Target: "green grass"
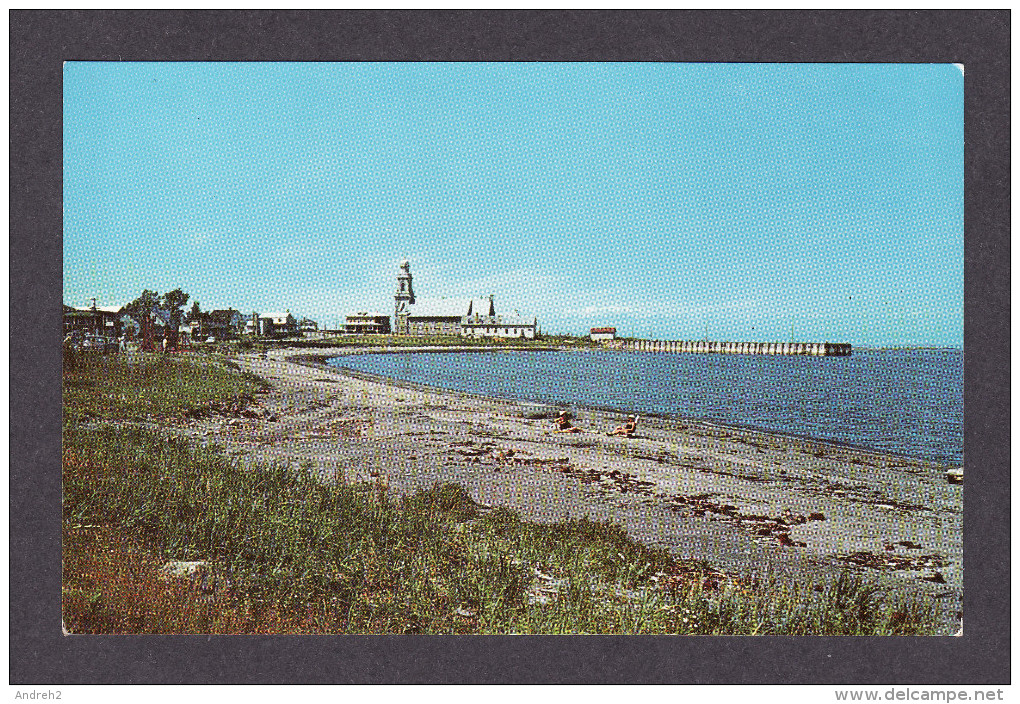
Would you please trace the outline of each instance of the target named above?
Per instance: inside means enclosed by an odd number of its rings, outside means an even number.
[[[174,355],[133,353],[116,355],[79,355],[64,366],[64,420],[95,418],[104,419],[136,419],[169,417],[208,403],[249,395],[268,388],[263,381],[253,375],[240,371],[236,364],[216,355],[194,353]]]
[[[371,484],[352,484],[339,475],[326,482],[307,469],[276,465],[248,467],[214,449],[196,447],[167,435],[133,428],[68,426],[65,431],[64,462],[65,619],[73,632],[186,632],[846,634],[926,633],[933,625],[924,604],[895,601],[876,587],[848,577],[833,584],[793,586],[771,581],[753,583],[713,578],[703,566],[676,561],[666,552],[633,541],[617,526],[582,519],[545,525],[528,523],[507,509],[481,510],[460,486],[445,484],[400,499]],[[167,560],[205,560],[230,576],[230,592],[205,598],[153,580],[155,568]],[[123,557],[101,564],[98,556],[112,550]],[[528,598],[544,585],[546,604]],[[87,548],[99,540],[106,552]]]
[[[215,448],[196,446],[168,432],[127,426],[119,420],[174,418],[189,409],[258,392],[265,383],[218,355],[193,353],[185,355],[81,356],[65,369],[63,461],[64,618],[71,631],[103,633],[664,633],[689,634],[910,634],[934,631],[930,604],[892,597],[874,585],[848,575],[832,583],[797,585],[774,580],[735,580],[714,575],[707,565],[676,560],[668,552],[633,541],[618,525],[581,519],[549,524],[529,523],[507,509],[482,510],[459,485],[442,484],[406,497],[395,497],[377,485],[349,483],[341,474],[323,479],[307,467],[249,466]],[[208,561],[230,586],[203,593],[189,582],[164,580],[158,570],[166,561]],[[80,419],[111,421],[82,426]]]

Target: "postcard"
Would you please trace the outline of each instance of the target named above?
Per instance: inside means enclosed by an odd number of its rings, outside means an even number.
[[[63,67],[63,626],[67,634],[376,634],[960,635],[963,628],[963,101],[964,67],[950,64],[68,62]]]

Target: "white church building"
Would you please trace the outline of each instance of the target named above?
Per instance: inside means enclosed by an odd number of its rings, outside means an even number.
[[[410,271],[409,262],[405,260],[400,265],[398,276],[398,288],[395,298],[395,319],[394,332],[399,335],[422,336],[444,335],[470,337],[514,338],[535,339],[538,318],[525,319],[518,314],[504,316],[496,313],[493,295],[483,299],[454,298],[416,299],[413,290],[413,278]]]

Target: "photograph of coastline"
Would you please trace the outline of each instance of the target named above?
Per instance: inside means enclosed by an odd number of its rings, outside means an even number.
[[[963,627],[963,67],[949,64],[458,63],[70,63],[64,65],[63,625],[67,633],[879,635],[959,635]]]

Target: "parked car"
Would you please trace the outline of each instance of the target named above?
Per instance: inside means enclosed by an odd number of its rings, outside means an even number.
[[[116,353],[120,352],[121,348],[121,344],[119,339],[115,337],[110,337],[94,334],[85,333],[76,335],[72,334],[67,341],[67,344],[76,351],[85,352],[94,352],[103,354]]]

